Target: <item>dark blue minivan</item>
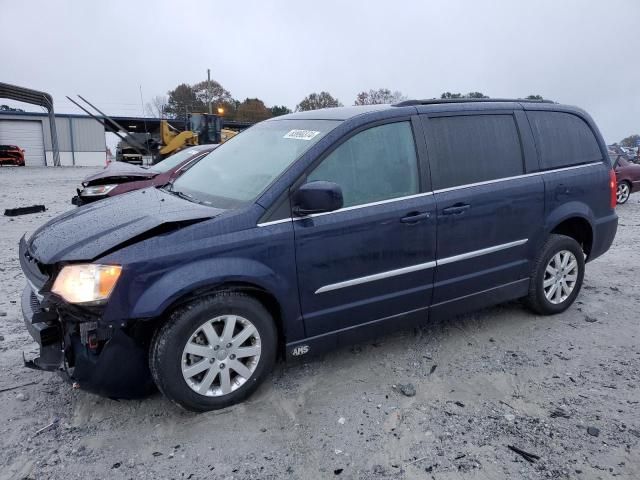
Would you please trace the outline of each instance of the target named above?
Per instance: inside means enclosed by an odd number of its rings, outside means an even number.
[[[186,409],[201,411],[225,407],[245,399],[267,377],[277,357],[300,357],[420,323],[519,298],[539,315],[561,313],[573,303],[581,288],[586,263],[608,250],[617,230],[615,178],[603,139],[591,118],[581,109],[551,103],[514,100],[450,101],[428,100],[294,113],[261,122],[216,149],[169,185],[129,193],[85,206],[55,218],[19,244],[19,258],[28,283],[21,300],[27,329],[40,345],[40,357],[26,362],[29,367],[62,372],[84,389],[114,397],[136,397],[157,387],[169,398]]]

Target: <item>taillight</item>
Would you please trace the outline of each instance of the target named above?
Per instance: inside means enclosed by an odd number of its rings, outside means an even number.
[[[612,169],[611,168],[609,178],[610,176],[610,204],[611,208],[615,208],[617,204],[617,182],[615,173],[616,172]]]

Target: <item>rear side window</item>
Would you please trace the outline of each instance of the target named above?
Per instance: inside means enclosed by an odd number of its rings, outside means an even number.
[[[344,207],[348,207],[416,194],[419,192],[419,179],[416,152],[411,124],[405,121],[373,127],[363,131],[348,139],[325,158],[308,176],[307,182],[322,180],[337,183],[343,190]]]
[[[559,168],[602,160],[602,154],[594,134],[584,120],[575,115],[561,112],[529,111],[527,113],[533,132],[538,151],[541,169]]]
[[[517,129],[512,115],[471,115],[430,118],[429,122],[430,138],[429,143],[432,180],[434,189],[441,189],[524,174],[522,151]]]

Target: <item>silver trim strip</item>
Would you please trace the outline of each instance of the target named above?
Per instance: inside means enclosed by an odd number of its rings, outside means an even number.
[[[257,224],[257,227],[263,227],[278,224],[290,222],[292,222],[292,218],[291,217],[283,219],[277,220],[276,220]]]
[[[303,217],[289,218],[267,222],[257,224],[258,227],[262,227],[292,221],[298,221],[319,216],[338,213],[346,211],[399,201],[433,195],[437,193],[440,193],[490,184],[507,181],[531,177],[552,173],[584,168],[597,165],[603,165],[603,161],[597,161],[586,164],[550,170],[536,172],[486,181],[445,188],[413,195],[398,197],[391,199],[348,207],[329,212],[308,215]]]
[[[579,169],[596,165],[602,165],[604,162],[591,162],[591,163],[556,169],[536,172],[508,177],[479,182],[435,190],[434,193],[440,193],[462,189],[491,184],[501,182],[525,178],[543,175],[545,174],[566,171],[575,169]]]
[[[528,238],[519,240],[461,254],[433,261],[410,266],[406,267],[348,280],[324,286],[313,292],[318,294],[387,278],[413,272],[432,268],[439,265],[444,265],[488,254],[522,245],[528,242]]]
[[[389,199],[352,206],[339,209],[333,211],[307,215],[303,217],[297,217],[293,219],[294,221],[321,216],[347,211],[379,205],[405,200],[433,195],[435,192],[426,192],[417,194]]]
[[[465,253],[436,260],[438,265],[443,265],[452,263],[488,254],[507,249],[527,243],[528,239],[519,240],[486,248]]]
[[[371,275],[357,278],[324,286],[316,290],[315,294],[317,294],[339,289],[382,279],[431,268],[436,267],[436,261],[432,261],[424,263],[402,268]]]

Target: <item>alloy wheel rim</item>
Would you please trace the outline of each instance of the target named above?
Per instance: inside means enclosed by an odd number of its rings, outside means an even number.
[[[184,348],[181,359],[181,368],[183,377],[188,386],[198,394],[209,397],[218,397],[230,394],[242,386],[253,374],[259,362],[261,353],[261,340],[258,330],[252,322],[242,316],[229,314],[218,316],[203,323],[190,335]]]
[[[617,190],[617,202],[620,203],[624,203],[627,199],[629,195],[629,188],[627,184],[626,183],[622,183],[618,185]]]
[[[574,254],[567,250],[562,250],[554,255],[549,261],[546,267],[543,282],[543,287],[545,296],[549,302],[556,305],[562,303],[570,296],[574,289],[577,282],[578,274],[578,263]]]

